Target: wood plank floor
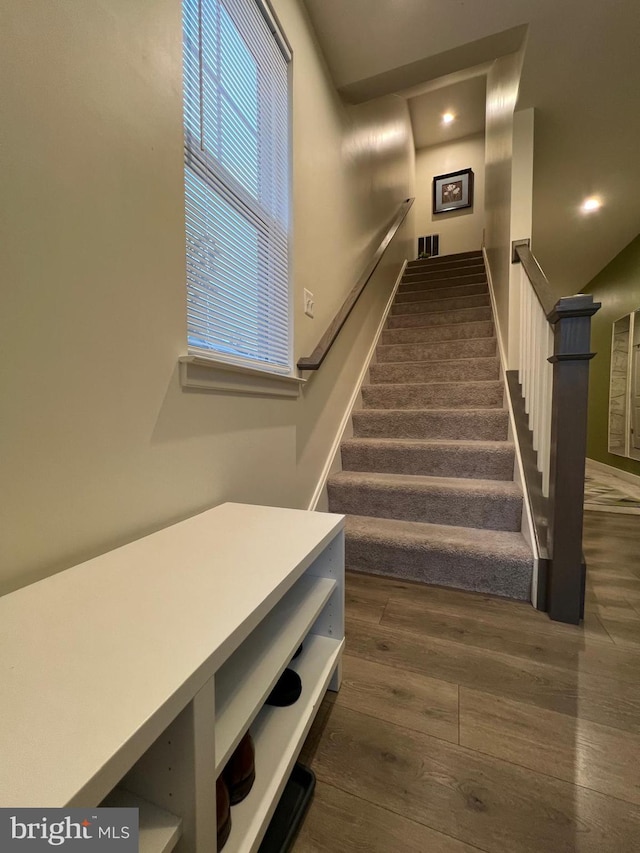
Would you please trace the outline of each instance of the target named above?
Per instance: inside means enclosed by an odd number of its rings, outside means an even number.
[[[588,512],[585,518],[585,552],[588,564],[587,616],[582,627],[559,625],[525,604],[377,577],[351,574],[347,579],[347,646],[340,694],[327,694],[300,758],[313,767],[318,780],[315,797],[294,848],[295,853],[474,853],[638,853],[640,845],[640,517]]]

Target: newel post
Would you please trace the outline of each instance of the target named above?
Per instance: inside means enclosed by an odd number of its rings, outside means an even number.
[[[552,620],[578,624],[583,615],[584,599],[582,536],[587,424],[589,362],[595,354],[590,351],[591,317],[601,308],[588,293],[560,298],[547,318],[554,326],[554,355],[548,359],[553,365],[553,381],[549,504],[550,510],[548,540],[551,560],[548,584],[547,610]]]

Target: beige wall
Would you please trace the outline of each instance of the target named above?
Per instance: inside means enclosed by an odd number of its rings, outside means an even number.
[[[456,140],[444,145],[432,146],[416,150],[416,182],[415,225],[416,237],[436,233],[440,234],[440,255],[450,254],[481,249],[484,224],[484,159],[485,153],[484,134],[476,135]],[[473,208],[434,215],[432,203],[432,184],[434,176],[460,170],[472,167],[474,174],[474,203]]]
[[[511,190],[513,135],[513,115],[518,93],[518,88],[522,63],[522,52],[498,58],[493,64],[487,77],[486,147],[485,152],[485,241],[496,301],[498,333],[506,354],[508,347],[508,319],[511,225]]]
[[[534,109],[530,109],[514,112],[511,202],[511,241],[531,238],[532,228],[533,176],[534,146]],[[509,312],[507,369],[518,369],[520,328],[520,300],[521,272],[520,265],[511,263],[510,268],[509,293]]]
[[[412,225],[408,224],[385,259],[370,291],[357,307],[334,351],[297,401],[182,391],[176,361],[186,349],[182,152],[180,0],[150,0],[146,3],[59,0],[12,1],[3,11],[3,86],[2,205],[0,213],[5,251],[0,336],[5,348],[2,361],[0,459],[2,465],[0,591],[4,592],[224,500],[307,506],[400,264],[411,248]],[[275,7],[294,50],[294,222],[293,265],[296,357],[310,352],[402,199],[413,194],[413,144],[406,104],[397,98],[348,111],[336,97],[299,2],[276,0]],[[306,285],[315,293],[316,320],[301,316],[302,290]]]

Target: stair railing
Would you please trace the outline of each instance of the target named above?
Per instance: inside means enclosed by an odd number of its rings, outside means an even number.
[[[601,308],[589,293],[555,299],[547,278],[527,245],[515,245],[513,258],[521,264],[520,344],[517,382],[524,406],[524,415],[539,479],[529,478],[525,464],[528,491],[533,495],[532,506],[536,537],[546,551],[538,581],[538,606],[547,610],[553,620],[578,624],[584,613],[585,568],[582,550],[584,479],[586,451],[589,362],[595,354],[590,351],[591,317]],[[514,376],[508,376],[510,393],[514,397]],[[520,445],[524,435],[519,428]]]
[[[297,363],[297,369],[302,370],[315,370],[319,369],[347,319],[372,276],[390,243],[405,219],[414,201],[414,198],[408,198],[400,204],[397,212],[384,235],[372,258],[363,271],[339,310],[310,356],[300,358]]]

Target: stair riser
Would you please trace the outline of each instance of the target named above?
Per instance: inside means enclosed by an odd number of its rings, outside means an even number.
[[[444,408],[450,409],[463,408],[503,408],[504,393],[501,381],[475,384],[459,382],[455,383],[408,385],[391,385],[379,384],[362,386],[362,395],[364,408],[382,409],[386,408],[399,409]]]
[[[464,359],[457,361],[435,361],[424,363],[403,363],[373,364],[370,368],[370,382],[375,384],[382,383],[422,383],[450,381],[476,381],[495,380],[499,379],[499,362],[497,358]]]
[[[354,438],[401,438],[480,441],[485,440],[503,441],[507,439],[508,431],[508,411],[496,409],[479,413],[461,411],[457,412],[415,411],[390,412],[361,410],[355,411],[352,417]]]
[[[488,294],[455,298],[447,298],[423,302],[394,303],[391,308],[391,314],[395,316],[400,315],[430,312],[439,312],[476,307],[481,307],[490,306],[490,299]]]
[[[487,280],[484,276],[476,275],[470,275],[457,278],[440,278],[434,281],[414,281],[407,283],[402,283],[398,288],[398,295],[405,295],[408,293],[420,293],[427,290],[431,293],[471,284],[483,284],[488,287]]]
[[[422,267],[433,267],[463,265],[469,263],[478,263],[483,262],[483,257],[482,252],[468,252],[455,255],[442,255],[427,259],[415,259],[408,262],[407,268]]]
[[[416,290],[405,293],[398,293],[395,298],[394,303],[398,304],[406,302],[439,300],[445,298],[449,298],[470,296],[482,294],[488,294],[488,289],[486,283],[479,283],[475,284],[466,284],[449,288],[441,288],[430,290]]]
[[[426,282],[455,280],[459,278],[479,278],[486,281],[486,273],[484,265],[475,265],[461,268],[455,268],[429,271],[405,269],[402,280],[402,284],[410,284],[420,281]]]
[[[396,345],[414,343],[434,343],[448,341],[474,339],[494,336],[494,327],[492,321],[480,321],[480,322],[447,326],[437,326],[399,330],[383,330],[380,340],[380,345]]]
[[[353,538],[346,536],[346,567],[350,570],[396,577],[423,583],[487,593],[525,601],[530,601],[531,563],[505,556],[499,559],[483,554],[463,554],[432,546],[426,541],[418,548],[408,548],[392,543]]]
[[[434,445],[398,447],[387,447],[382,453],[377,446],[353,445],[346,443],[341,448],[343,470],[422,475],[445,477],[499,480],[511,480],[513,476],[514,451],[511,445],[489,450],[483,447],[457,446],[451,447]]]
[[[491,309],[489,305],[478,308],[474,308],[433,312],[424,314],[389,316],[385,327],[388,330],[414,328],[424,328],[433,326],[463,324],[471,322],[492,321]]]
[[[434,268],[416,267],[406,267],[403,273],[403,280],[421,278],[427,281],[438,279],[446,279],[458,277],[468,277],[476,275],[486,275],[486,269],[483,263],[474,263],[460,266],[450,266]]]
[[[361,487],[351,484],[337,484],[329,482],[328,487],[329,511],[344,514],[383,518],[514,532],[520,530],[522,507],[522,497],[514,496],[447,494],[434,490],[420,490],[408,488]]]
[[[483,338],[478,340],[452,341],[429,343],[386,345],[377,346],[376,353],[377,363],[400,362],[417,362],[434,360],[453,360],[492,357],[497,355],[497,343],[495,338]]]

